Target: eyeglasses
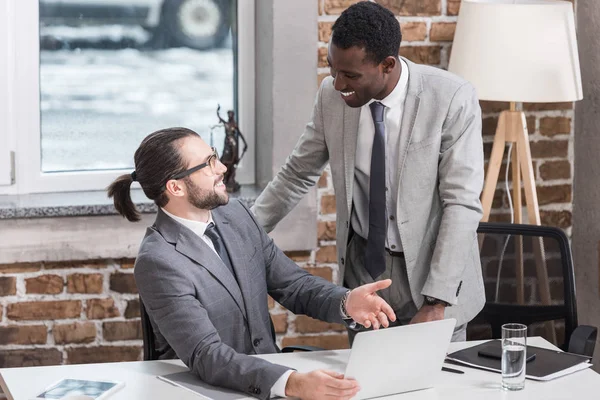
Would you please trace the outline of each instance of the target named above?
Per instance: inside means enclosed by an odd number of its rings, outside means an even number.
[[[207,161],[201,164],[179,173],[175,175],[170,179],[178,180],[190,175],[195,172],[208,166],[212,175],[215,175],[217,160],[219,160],[219,156],[216,148],[211,146],[212,152]]]

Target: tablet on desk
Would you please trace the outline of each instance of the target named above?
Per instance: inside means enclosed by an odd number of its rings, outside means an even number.
[[[124,386],[124,382],[112,381],[102,381],[75,379],[62,379],[61,381],[54,383],[31,400],[44,399],[68,399],[72,397],[74,399],[81,398],[97,400],[107,399],[111,394],[116,392]]]

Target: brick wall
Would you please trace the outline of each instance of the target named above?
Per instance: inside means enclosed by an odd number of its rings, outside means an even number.
[[[83,262],[0,265],[0,367],[133,360],[141,359],[141,334],[137,293],[133,279],[131,260],[119,261],[105,260],[96,262]],[[570,232],[571,220],[573,110],[571,103],[559,104],[525,104],[543,224],[558,226]],[[460,0],[379,0],[398,15],[403,31],[403,40],[400,53],[413,61],[446,68]],[[288,254],[301,266],[315,274],[330,280],[337,276],[335,241],[335,201],[330,173],[326,171],[318,184],[319,217],[318,228],[319,247],[311,251]],[[270,305],[280,345],[307,344],[331,348],[347,347],[346,334],[341,326],[322,323],[303,316],[293,316],[271,300]],[[317,73],[319,83],[327,74],[326,55],[331,26],[341,11],[356,1],[340,0],[318,0],[319,31],[316,46],[319,63]],[[482,102],[485,149],[489,153],[499,111],[509,108],[507,104]],[[507,220],[508,210],[504,191],[498,190],[492,220]]]

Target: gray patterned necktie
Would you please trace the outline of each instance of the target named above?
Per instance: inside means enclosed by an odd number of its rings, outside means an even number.
[[[229,255],[220,235],[219,236],[218,230],[214,223],[211,222],[207,227],[204,234],[211,239],[217,253],[223,262],[234,277],[236,277],[231,262]]]

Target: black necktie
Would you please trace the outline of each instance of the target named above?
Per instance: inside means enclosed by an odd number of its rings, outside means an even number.
[[[229,255],[215,225],[211,222],[207,227],[204,234],[211,239],[217,253],[223,262],[227,267],[234,277],[236,277],[231,262]]]
[[[386,204],[385,181],[385,145],[384,104],[377,102],[371,102],[370,107],[374,123],[375,131],[371,159],[370,177],[369,198],[369,229],[367,241],[367,246],[365,254],[365,267],[374,280],[385,271],[385,260],[384,256],[386,232]]]

